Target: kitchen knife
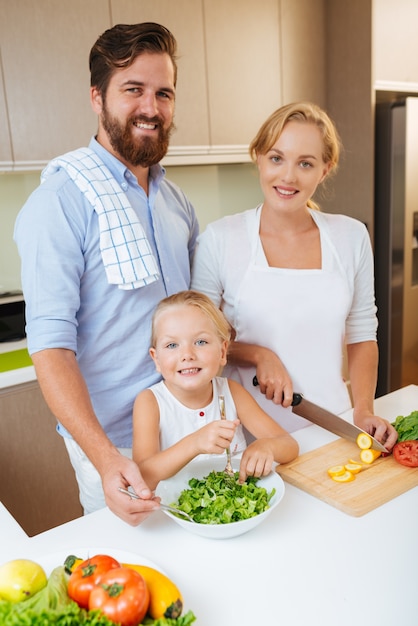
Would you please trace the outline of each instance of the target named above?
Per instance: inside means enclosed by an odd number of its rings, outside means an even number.
[[[319,406],[307,400],[300,393],[294,393],[292,403],[292,412],[307,419],[313,423],[343,438],[356,442],[358,435],[366,432],[351,423]],[[371,448],[383,452],[388,452],[384,445],[367,433],[373,442]],[[259,384],[255,376],[253,382],[254,387]]]
[[[358,435],[365,432],[353,424],[315,404],[306,400],[301,394],[293,393],[292,411],[298,415],[305,418],[327,430],[343,438],[356,442]],[[386,448],[377,440],[367,433],[372,442],[371,448],[383,452],[388,452]]]

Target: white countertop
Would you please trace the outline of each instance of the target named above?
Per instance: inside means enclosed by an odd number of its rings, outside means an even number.
[[[21,557],[42,560],[54,553],[60,558],[79,549],[128,551],[152,560],[172,578],[183,592],[186,610],[191,609],[197,617],[196,626],[247,626],[284,624],[288,626],[391,626],[417,623],[416,597],[418,542],[418,488],[413,489],[359,518],[348,515],[286,483],[286,493],[279,507],[256,529],[235,539],[215,541],[189,534],[159,511],[137,527],[130,527],[106,509],[76,520],[29,539],[4,508],[0,506],[0,561]],[[397,416],[418,409],[418,386],[412,385],[376,400],[376,413],[392,421]],[[314,425],[295,433],[303,453],[336,439],[333,435]]]
[[[19,339],[21,340],[13,341],[8,341],[0,342],[0,353],[12,352],[18,350],[22,349],[27,347],[27,340],[25,339]]]

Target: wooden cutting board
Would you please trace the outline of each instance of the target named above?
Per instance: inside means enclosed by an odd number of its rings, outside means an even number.
[[[276,470],[284,480],[291,484],[350,515],[359,517],[378,507],[386,502],[418,485],[418,468],[408,468],[396,462],[393,456],[378,459],[372,464],[355,476],[355,480],[348,483],[337,483],[328,476],[327,469],[334,465],[345,464],[351,459],[359,459],[360,450],[355,443],[342,439],[338,439],[313,451],[303,454],[290,463],[277,466]]]

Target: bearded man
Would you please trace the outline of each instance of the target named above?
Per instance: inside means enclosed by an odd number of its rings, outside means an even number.
[[[91,105],[98,118],[98,132],[88,146],[53,159],[42,173],[41,184],[31,195],[18,215],[15,227],[15,237],[22,263],[22,284],[26,305],[28,347],[43,394],[58,423],[57,430],[64,438],[79,486],[81,503],[86,514],[108,505],[113,512],[132,525],[139,523],[159,506],[131,458],[133,402],[138,393],[160,380],[149,355],[151,317],[157,303],[168,295],[189,288],[191,258],[198,233],[198,225],[193,207],[179,188],[165,178],[165,172],[159,163],[166,153],[173,124],[177,71],[175,38],[165,27],[153,22],[131,25],[117,25],[101,34],[90,53]],[[127,498],[118,489],[130,487],[141,496],[140,500]]]

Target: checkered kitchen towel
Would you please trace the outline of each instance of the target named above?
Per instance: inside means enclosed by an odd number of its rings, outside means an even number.
[[[41,183],[61,168],[65,169],[69,176],[84,194],[98,215],[100,235],[100,249],[109,284],[115,284],[121,289],[135,289],[151,283],[159,278],[158,268],[144,230],[121,187],[95,152],[88,148],[82,148],[63,155],[54,159],[46,166],[41,175]]]

